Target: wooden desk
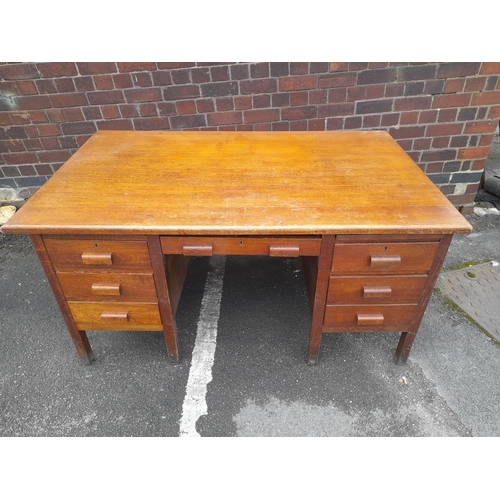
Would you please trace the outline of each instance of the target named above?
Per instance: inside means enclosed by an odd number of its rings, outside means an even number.
[[[386,131],[292,132],[163,132],[99,131],[3,226],[3,233],[29,233],[80,356],[90,362],[93,356],[85,330],[139,330],[164,332],[169,359],[179,361],[175,317],[189,257],[217,255],[268,255],[274,257],[301,257],[312,311],[312,320],[307,361],[316,364],[323,332],[402,331],[394,360],[400,364],[406,361],[453,234],[471,232],[472,228]]]

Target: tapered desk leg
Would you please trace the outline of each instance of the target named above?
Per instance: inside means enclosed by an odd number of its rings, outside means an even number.
[[[77,351],[82,361],[90,364],[94,359],[94,357],[85,331],[79,330],[74,321],[71,312],[67,303],[56,273],[51,262],[42,237],[39,235],[30,235],[33,244],[46,275],[62,314]]]
[[[395,363],[399,365],[405,364],[408,358],[414,341],[438,277],[452,239],[452,235],[444,235],[441,240],[428,276],[420,301],[418,305],[417,312],[412,322],[408,331],[402,333],[394,356]]]
[[[147,236],[147,240],[154,277],[161,318],[162,320],[167,351],[170,361],[175,362],[179,361],[177,332],[171,297],[167,280],[164,256],[162,252],[160,240],[159,236]]]
[[[324,235],[322,239],[314,296],[314,300],[307,362],[310,365],[315,365],[318,361],[323,329],[323,325],[326,303],[331,263],[335,237],[332,235]]]

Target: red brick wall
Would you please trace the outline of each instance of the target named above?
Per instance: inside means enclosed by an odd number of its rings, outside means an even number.
[[[30,195],[67,160],[97,129],[300,130],[383,129],[390,133],[456,206],[468,212],[474,199],[500,115],[500,63],[353,63],[327,62],[193,63],[0,63],[0,187],[22,188]]]

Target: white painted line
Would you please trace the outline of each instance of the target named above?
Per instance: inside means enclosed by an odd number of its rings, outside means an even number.
[[[201,416],[207,414],[206,395],[208,383],[212,380],[212,369],[216,346],[217,329],[221,302],[225,264],[225,256],[217,256],[210,259],[211,268],[207,276],[197,329],[197,333],[182,410],[182,415],[180,423],[180,437],[201,437],[196,430],[196,423]]]

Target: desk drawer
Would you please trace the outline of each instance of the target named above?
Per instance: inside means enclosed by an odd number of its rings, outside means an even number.
[[[162,325],[158,305],[155,303],[106,302],[74,302],[70,301],[68,304],[78,329],[83,330],[138,330],[149,331],[162,330]]]
[[[363,243],[343,244],[335,244],[332,268],[332,274],[415,274],[426,273],[430,270],[439,242],[420,242],[418,243],[389,243],[367,244]]]
[[[97,271],[101,272],[128,271],[151,272],[151,268],[147,243],[143,241],[117,241],[81,239],[68,240],[44,238],[44,242],[54,267],[58,271]]]
[[[85,301],[156,302],[156,291],[153,276],[149,274],[88,273],[72,273],[58,272],[58,278],[66,298],[71,301]]]
[[[332,304],[388,304],[405,304],[418,303],[427,279],[427,275],[411,275],[409,276],[331,276],[330,279],[327,299],[327,303]]]
[[[318,256],[320,252],[321,237],[289,237],[276,238],[254,237],[161,237],[161,243],[163,254],[181,254],[191,256],[230,255],[265,255],[279,257]]]
[[[404,331],[409,328],[417,309],[417,305],[406,304],[404,305],[327,305],[325,313],[324,326],[324,331],[332,331],[328,329],[334,329],[338,331]]]

